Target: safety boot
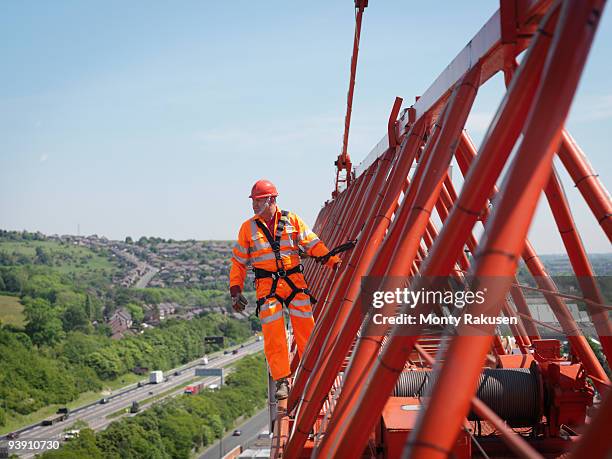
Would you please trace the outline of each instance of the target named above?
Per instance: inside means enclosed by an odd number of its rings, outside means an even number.
[[[286,378],[282,378],[276,381],[276,392],[275,394],[276,400],[283,400],[288,398],[288,392],[289,388],[288,386],[288,382]]]

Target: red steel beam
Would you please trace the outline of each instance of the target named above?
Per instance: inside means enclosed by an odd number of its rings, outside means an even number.
[[[355,0],[356,14],[356,21],[352,56],[351,63],[349,86],[347,97],[347,110],[345,118],[345,127],[344,131],[342,151],[337,161],[336,187],[335,194],[339,192],[340,173],[343,169],[346,174],[345,180],[348,187],[351,183],[351,179],[352,167],[348,150],[348,141],[351,118],[356,72],[358,57],[363,12],[367,4],[367,0]]]
[[[411,133],[406,136],[405,140],[399,148],[400,152],[407,150],[407,154],[400,157],[385,186],[384,192],[377,197],[377,203],[371,209],[375,212],[370,218],[362,236],[350,254],[339,281],[340,288],[335,290],[327,308],[323,311],[323,315],[318,321],[315,331],[311,337],[309,346],[290,394],[289,403],[290,412],[294,409],[300,395],[306,386],[306,382],[311,375],[323,348],[330,339],[329,331],[343,313],[341,306],[349,307],[353,300],[346,300],[355,294],[351,293],[360,285],[360,277],[364,275],[386,232],[397,204],[397,199],[403,187],[405,180],[420,144],[424,130],[423,122],[412,127]]]
[[[540,195],[550,176],[552,159],[561,139],[562,129],[591,45],[603,4],[595,0],[580,2],[567,1],[563,4],[553,44],[547,60],[542,79],[524,134],[523,140],[502,187],[492,218],[487,222],[484,243],[476,257],[474,272],[481,289],[487,288],[485,302],[468,308],[476,314],[494,315],[510,287],[533,215]],[[457,336],[451,342],[443,365],[433,386],[428,410],[422,413],[409,441],[408,452],[413,459],[426,459],[446,458],[452,447],[477,385],[483,362],[491,341],[491,336]],[[439,419],[443,414],[445,421],[444,428],[440,429]],[[491,281],[490,276],[496,276],[495,282]]]
[[[480,79],[480,67],[474,67],[456,88],[451,99],[441,126],[439,137],[429,155],[425,155],[410,186],[405,200],[410,209],[407,222],[404,226],[398,246],[387,263],[389,267],[385,275],[390,279],[405,278],[410,272],[409,268],[414,260],[423,234],[429,221],[432,210],[439,195],[459,137],[475,98]],[[363,368],[367,368],[378,353],[382,337],[373,336],[370,326],[364,334],[367,338],[362,337],[351,359],[351,366],[347,372],[344,387],[356,387],[362,382]],[[342,392],[326,436],[321,443],[321,454],[326,458],[326,448],[330,438],[334,437],[334,431],[347,422],[345,418],[347,398],[354,392],[349,389]],[[388,309],[395,308],[395,304],[381,310],[382,314],[389,314]],[[410,199],[414,194],[414,200]]]
[[[512,83],[483,142],[480,153],[464,183],[458,203],[453,208],[421,271],[427,276],[448,276],[454,267],[455,261],[462,250],[474,224],[477,220],[518,137],[532,103],[542,70],[556,16],[552,16],[542,27],[542,31],[537,34]],[[391,335],[390,341],[397,341],[397,346],[386,345],[382,355],[369,372],[362,374],[359,389],[350,394],[342,392],[341,397],[348,397],[346,423],[335,423],[336,432],[328,432],[321,444],[320,457],[331,457],[348,448],[363,448],[394,385],[405,361],[405,356],[409,354],[417,339]]]
[[[594,459],[609,459],[612,448],[612,435],[610,435],[610,426],[612,426],[612,390],[606,394],[602,403],[595,414],[586,430],[573,448],[569,457],[571,459],[581,459],[585,458]]]
[[[580,330],[565,303],[556,293],[557,289],[555,284],[546,271],[530,242],[526,240],[524,249],[521,255],[527,267],[541,291],[553,293],[544,295],[552,310],[573,347],[584,364],[587,372],[599,379],[607,380],[605,372],[584,336],[580,336]],[[473,145],[468,136],[464,134],[464,141],[460,143],[458,151],[462,159],[460,166],[469,166],[476,154]],[[488,209],[483,209],[483,220],[488,214]],[[495,186],[492,193],[498,193]]]
[[[447,177],[444,183],[442,197],[443,207],[447,208],[443,210],[444,216],[441,221],[445,222],[448,215],[448,209],[451,209],[453,204],[458,199],[452,181]],[[530,344],[529,339],[521,321],[519,325],[508,324],[508,325],[522,352],[525,353],[526,351],[525,347]],[[471,233],[466,244],[471,253],[476,253],[477,244],[476,240]],[[505,298],[502,305],[504,314],[508,317],[516,316],[516,315]],[[499,354],[506,354],[505,349],[500,348],[501,339],[496,334],[494,346]],[[460,140],[460,145],[465,144],[469,139],[464,131]],[[465,267],[461,266],[467,273],[468,267],[467,259],[464,252],[461,257],[466,259]]]
[[[564,130],[562,134],[562,141],[558,153],[560,159],[572,178],[576,187],[580,191],[607,237],[612,241],[612,201],[608,193],[599,180],[598,176],[592,168],[584,154],[569,133]]]
[[[483,84],[498,72],[503,70],[507,64],[507,58],[508,46],[503,43],[501,25],[501,12],[498,10],[457,55],[413,106],[415,118],[411,121],[407,112],[398,122],[398,128],[401,132],[409,123],[419,119],[424,115],[436,117],[446,102],[452,89],[470,69],[477,65],[481,65],[481,83]],[[553,0],[525,0],[517,4],[516,30],[517,34],[517,40],[512,49],[515,56],[527,48],[531,35],[542,17],[548,10]],[[389,143],[388,135],[385,135],[360,164],[355,169],[356,177],[364,172],[375,159],[384,153]]]
[[[346,294],[340,303],[340,297],[336,295],[331,306],[338,311],[320,353],[322,362],[318,362],[315,370],[320,369],[320,371],[313,371],[309,382],[305,389],[296,418],[296,427],[289,442],[287,451],[294,456],[299,455],[307,435],[321,407],[322,401],[316,394],[327,393],[350,346],[360,322],[359,303],[355,300],[360,289],[361,277],[365,274],[378,248],[390,221],[391,214],[388,212],[394,207],[420,143],[422,129],[420,125],[414,127],[412,132],[401,145],[406,152],[387,185],[394,192],[381,194],[385,202],[381,207],[385,214],[372,215],[370,219],[371,225],[364,238],[357,243],[364,246],[359,252],[364,252],[354,267],[349,264],[351,281]],[[345,325],[349,318],[356,322],[349,326]],[[332,305],[341,304],[338,309]],[[395,224],[399,221],[396,215]]]

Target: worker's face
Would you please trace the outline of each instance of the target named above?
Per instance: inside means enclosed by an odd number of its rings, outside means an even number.
[[[255,215],[258,215],[262,217],[269,217],[275,205],[275,198],[271,197],[265,197],[267,198],[252,199],[252,207]]]

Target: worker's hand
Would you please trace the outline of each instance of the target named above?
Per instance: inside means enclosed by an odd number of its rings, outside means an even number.
[[[338,262],[333,265],[332,270],[336,273],[338,272],[342,264],[342,262],[340,259]]]
[[[232,299],[232,306],[235,311],[239,313],[244,311],[245,308],[248,303],[248,301],[242,294],[238,294],[231,297]]]
[[[331,257],[330,257],[328,261],[324,265],[334,270],[337,270],[341,264],[341,260],[339,256],[335,255]]]

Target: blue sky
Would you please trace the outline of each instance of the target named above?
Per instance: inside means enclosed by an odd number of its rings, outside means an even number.
[[[148,236],[206,239],[233,239],[240,223],[252,214],[247,197],[253,181],[264,176],[278,183],[281,204],[313,222],[324,200],[329,199],[334,179],[333,162],[340,151],[354,20],[351,0],[322,2],[80,1],[49,2],[11,1],[0,2],[0,53],[3,63],[0,75],[0,228],[38,230],[48,234],[75,234],[79,224],[83,235],[96,233],[113,238]],[[407,105],[426,88],[498,7],[495,2],[438,2],[434,8],[426,2],[372,1],[365,12],[349,150],[355,163],[359,163],[384,134],[387,117],[395,96],[403,96]],[[581,145],[606,187],[611,185],[609,132],[612,125],[612,17],[606,10],[567,123],[568,129]],[[502,78],[494,78],[481,89],[467,127],[478,144],[503,94]],[[563,181],[588,250],[609,253],[610,245],[569,181]],[[531,231],[530,238],[540,253],[558,252],[563,249],[547,209],[541,209]]]

